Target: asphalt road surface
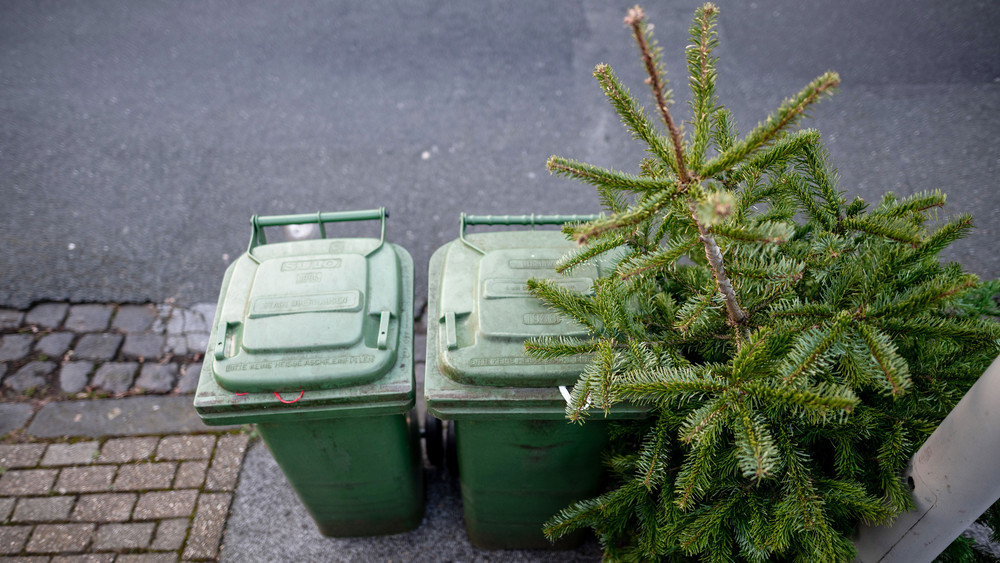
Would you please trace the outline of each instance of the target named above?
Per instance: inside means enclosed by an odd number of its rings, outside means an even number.
[[[551,153],[634,171],[643,151],[619,124],[590,75],[595,63],[608,62],[649,105],[638,60],[622,20],[626,6],[596,0],[447,2],[443,1],[196,0],[175,2],[90,0],[4,1],[0,10],[0,306],[22,307],[45,300],[199,303],[216,300],[223,271],[247,246],[250,216],[389,207],[388,238],[410,250],[417,265],[417,311],[425,300],[427,261],[433,250],[457,236],[458,213],[584,213],[598,210],[593,189],[547,175],[543,163]],[[947,254],[981,276],[1000,277],[1000,257],[996,250],[1000,228],[1000,2],[911,0],[815,2],[762,0],[721,3],[719,95],[746,131],[812,78],[831,68],[842,73],[841,93],[817,107],[808,125],[821,129],[847,193],[875,201],[888,189],[902,195],[939,187],[950,195],[946,214],[972,212],[979,229]],[[696,2],[647,2],[678,99],[674,112],[686,120],[683,50]],[[375,225],[332,226],[331,234],[371,236]]]

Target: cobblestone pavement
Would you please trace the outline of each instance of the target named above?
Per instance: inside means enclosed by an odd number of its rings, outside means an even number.
[[[38,304],[26,311],[0,309],[0,374],[3,396],[8,401],[58,397],[120,396],[142,393],[190,393],[195,389],[215,310],[215,304],[202,304],[187,308],[167,304],[155,305],[73,304],[55,302]]]
[[[250,435],[238,430],[190,433],[191,421],[178,420],[176,404],[189,402],[197,383],[215,304],[196,306],[41,303],[26,311],[0,309],[0,374],[4,404],[0,404],[0,530],[0,561],[62,562],[67,561],[110,562],[217,561],[221,540]],[[129,425],[140,417],[127,411],[115,420],[127,403],[131,411],[158,410],[172,419],[153,435],[127,435],[150,432],[149,422]]]
[[[221,538],[249,436],[241,433],[124,437],[66,443],[29,443],[0,445],[0,464],[5,470],[0,478],[0,552],[2,560],[57,562],[65,561],[134,562],[213,560],[218,557]]]

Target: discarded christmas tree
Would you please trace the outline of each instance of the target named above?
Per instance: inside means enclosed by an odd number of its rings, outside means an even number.
[[[970,216],[936,219],[946,197],[936,190],[899,199],[888,193],[874,209],[858,198],[848,203],[839,190],[816,131],[794,129],[808,108],[839,86],[835,72],[820,76],[743,137],[716,98],[716,7],[706,3],[696,14],[687,51],[691,117],[687,136],[673,117],[658,49],[641,8],[631,9],[625,21],[636,37],[661,125],[657,126],[607,65],[598,65],[593,73],[632,136],[646,144],[649,154],[635,175],[552,156],[549,171],[596,186],[608,214],[604,218],[565,229],[582,247],[559,263],[561,272],[595,259],[613,263],[613,272],[596,281],[590,295],[580,295],[547,281],[530,281],[530,290],[557,311],[590,330],[588,339],[543,339],[528,343],[528,353],[543,359],[588,353],[594,357],[573,389],[567,416],[581,422],[592,408],[609,409],[619,401],[649,405],[651,418],[638,429],[623,429],[608,460],[617,484],[604,495],[571,506],[548,523],[546,532],[552,539],[584,526],[594,528],[609,559],[637,560],[849,561],[855,553],[849,539],[859,521],[884,522],[910,506],[909,490],[902,474],[908,459],[1000,351],[1000,329],[977,314],[973,294],[991,290],[955,264],[940,265],[938,253],[973,227]]]

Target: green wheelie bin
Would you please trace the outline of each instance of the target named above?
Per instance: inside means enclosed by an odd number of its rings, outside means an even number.
[[[250,248],[227,269],[194,403],[199,414],[208,425],[254,424],[288,480],[324,535],[341,537],[394,534],[418,527],[424,512],[424,488],[418,423],[411,411],[415,403],[413,364],[413,263],[405,249],[385,241],[385,209],[254,218]],[[326,238],[326,222],[377,220],[382,224],[380,238]],[[267,244],[264,227],[316,223],[323,238]]]
[[[597,263],[580,266],[568,278],[553,271],[557,260],[576,246],[558,231],[533,229],[534,225],[584,221],[593,216],[528,215],[524,216],[471,216],[461,215],[460,237],[437,250],[430,260],[427,344],[424,390],[428,412],[453,424],[466,530],[473,546],[490,549],[570,548],[579,543],[582,533],[553,545],[542,534],[543,523],[573,502],[599,494],[602,481],[601,453],[607,441],[609,419],[641,417],[640,409],[616,409],[608,418],[595,414],[582,426],[565,420],[565,386],[572,386],[590,358],[584,357],[542,362],[524,353],[524,340],[541,336],[587,336],[583,328],[562,318],[527,292],[526,280],[546,277],[573,291],[589,292],[602,267]],[[532,225],[532,230],[490,232],[466,234],[466,225]]]

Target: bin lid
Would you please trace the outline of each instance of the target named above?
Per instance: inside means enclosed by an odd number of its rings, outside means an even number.
[[[382,377],[394,364],[399,346],[402,290],[400,260],[394,248],[375,239],[321,239],[258,246],[236,260],[224,282],[208,354],[214,378],[221,387],[232,392],[264,392],[326,389],[370,383]]]
[[[554,271],[557,260],[576,246],[557,231],[514,231],[465,235],[471,245],[457,239],[441,250],[444,254],[439,272],[432,271],[429,275],[440,277],[436,316],[438,337],[438,367],[448,377],[464,384],[512,387],[543,387],[572,384],[589,361],[589,357],[564,358],[557,360],[538,360],[525,354],[524,341],[532,337],[551,336],[570,336],[585,337],[587,333],[583,327],[562,317],[527,292],[527,279],[549,279],[568,289],[584,293],[589,292],[600,271],[596,264],[584,264],[574,269],[572,275],[564,276]]]

